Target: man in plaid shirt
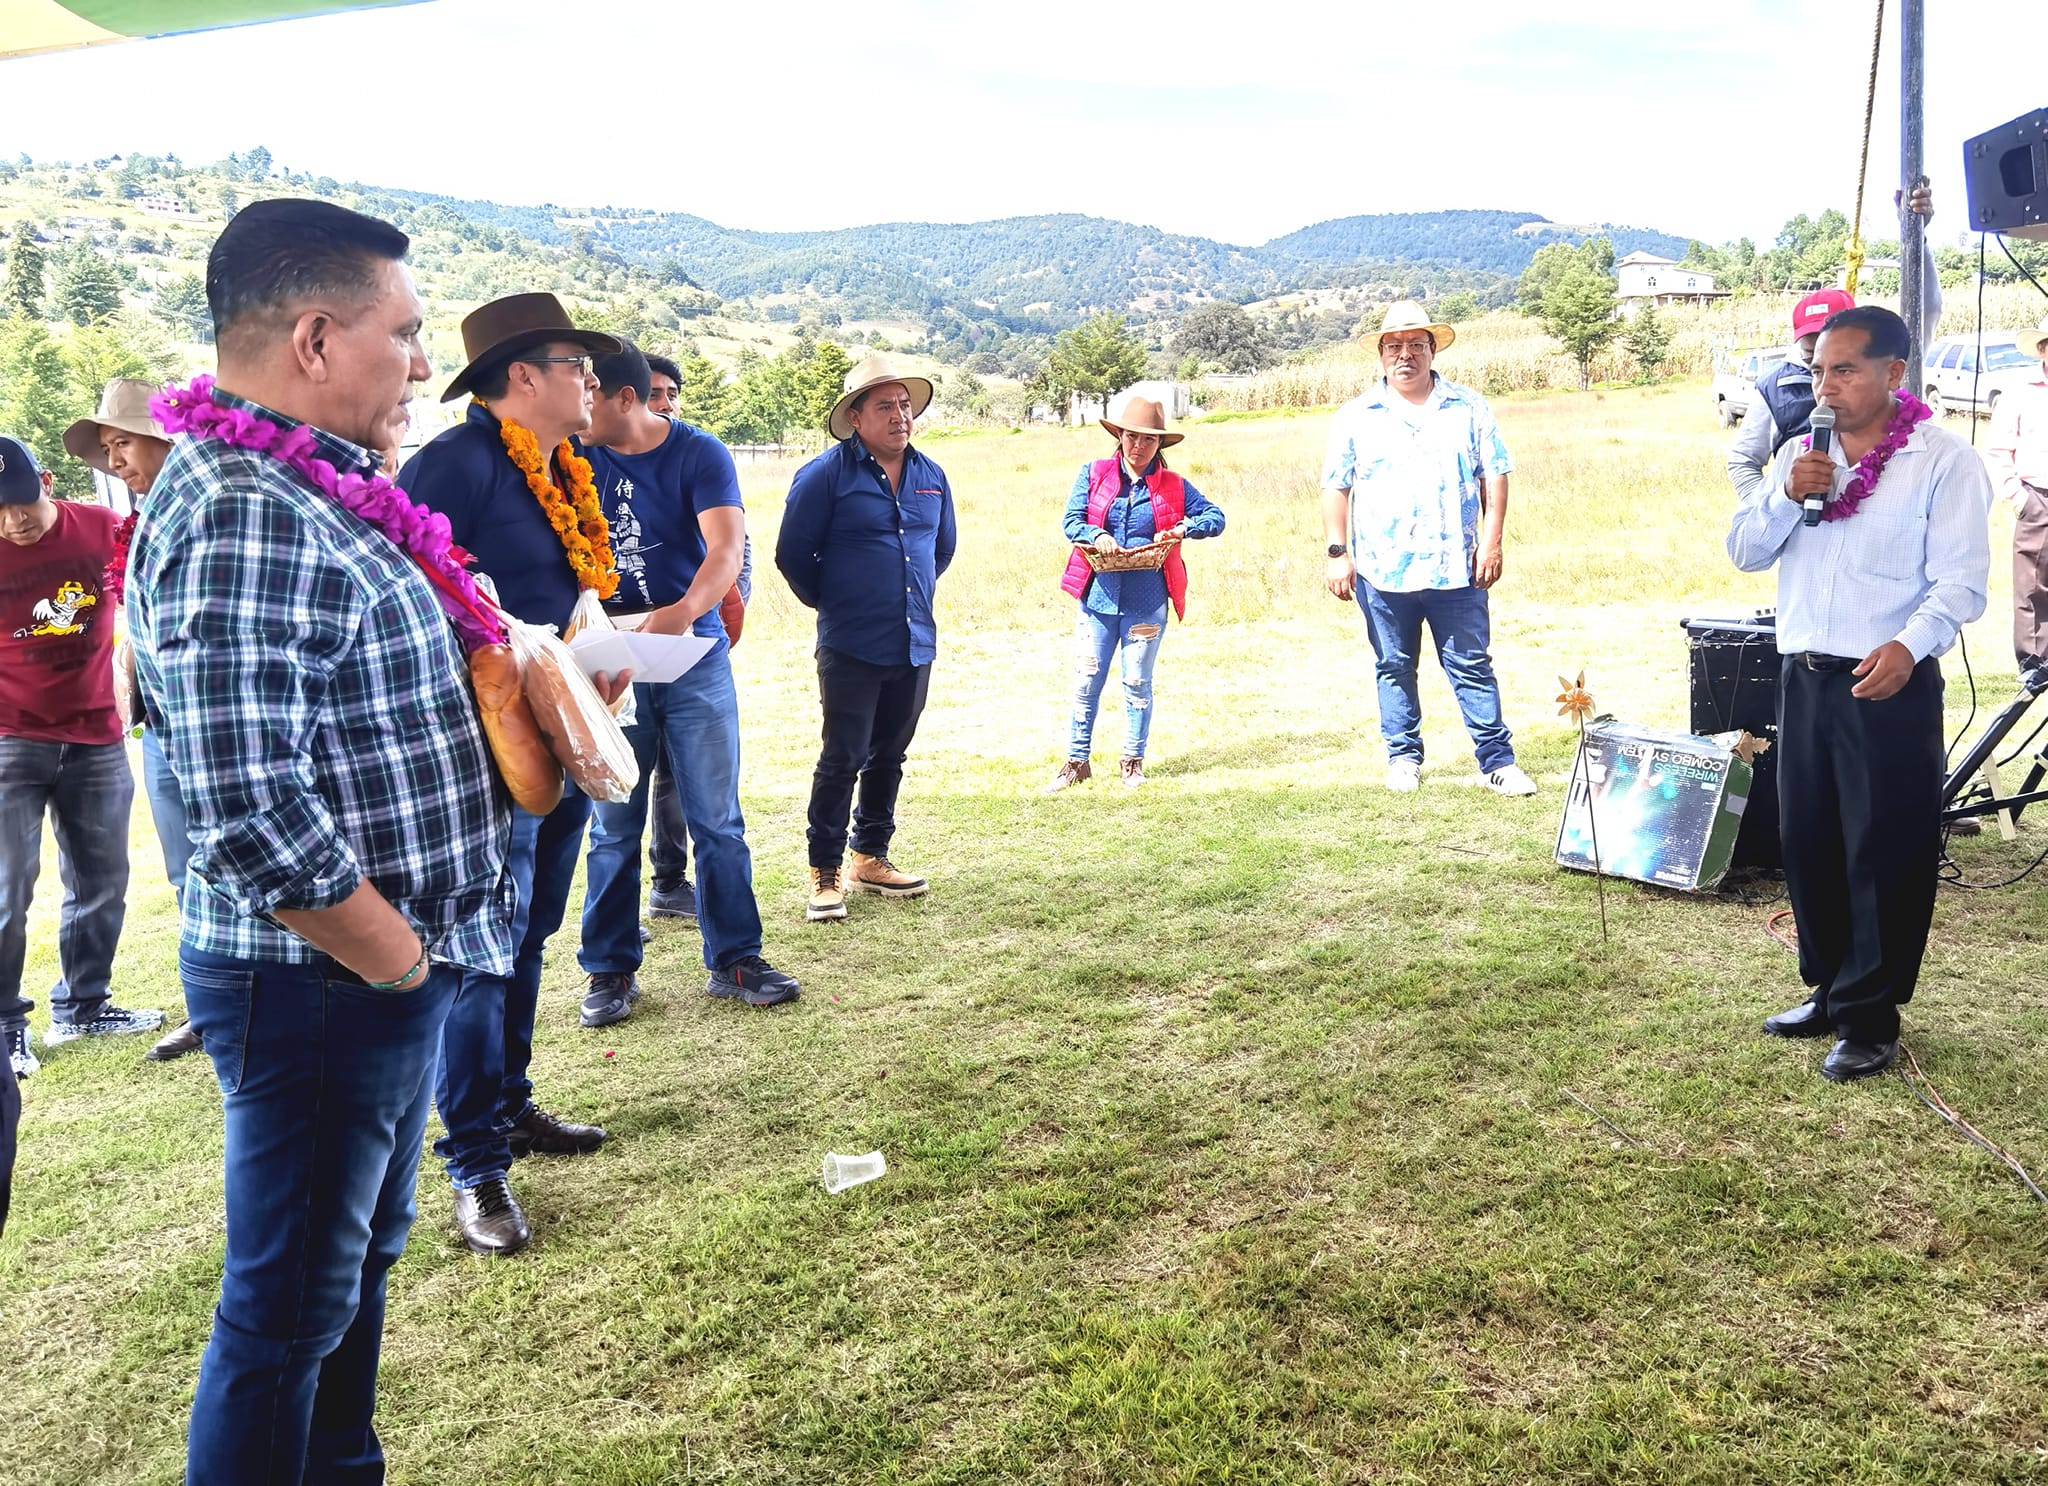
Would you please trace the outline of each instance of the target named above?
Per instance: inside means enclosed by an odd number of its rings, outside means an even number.
[[[381,1481],[383,1455],[371,1423],[387,1273],[406,1243],[437,1039],[464,966],[504,975],[514,954],[504,879],[511,816],[481,735],[461,647],[428,582],[405,551],[277,460],[215,439],[180,439],[164,468],[131,550],[130,603],[142,688],[186,797],[194,846],[184,887],[180,963],[188,1009],[224,1092],[227,1244],[222,1292],[193,1404],[188,1482]],[[225,229],[209,257],[207,286],[218,346],[220,404],[313,432],[316,456],[344,472],[370,473],[403,431],[411,386],[430,375],[419,337],[422,310],[401,260],[409,241],[396,228],[322,202],[274,200],[250,204]]]

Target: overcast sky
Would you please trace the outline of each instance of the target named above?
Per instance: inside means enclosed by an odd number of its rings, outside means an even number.
[[[1745,234],[1764,243],[1794,212],[1852,206],[1874,9],[1869,0],[1744,0],[1637,6],[1558,0],[1122,3],[1065,6],[907,0],[881,5],[785,0],[657,7],[635,0],[433,0],[420,5],[0,62],[0,150],[75,161],[138,150],[205,162],[262,143],[281,164],[335,177],[516,203],[611,204],[689,211],[729,226],[780,230],[1082,211],[1250,245],[1327,218],[1374,212],[1503,207],[1570,222],[1610,221],[1721,241]],[[1961,141],[2048,101],[2048,0],[1956,0],[1929,4],[1925,135],[1943,242],[1962,226]],[[1866,228],[1890,236],[1890,190],[1899,175],[1898,7],[1889,0]]]

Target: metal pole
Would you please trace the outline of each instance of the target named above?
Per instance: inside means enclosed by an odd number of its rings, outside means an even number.
[[[1908,190],[1924,173],[1923,81],[1924,77],[1924,0],[1901,0],[1901,179]],[[1910,345],[1904,386],[1918,396],[1925,390],[1922,357],[1925,338],[1923,288],[1927,248],[1922,217],[1909,211],[1901,212],[1901,314],[1909,330]]]

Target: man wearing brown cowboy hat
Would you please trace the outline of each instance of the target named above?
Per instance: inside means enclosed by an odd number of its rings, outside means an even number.
[[[846,890],[909,898],[927,892],[927,879],[897,870],[888,858],[903,763],[927,696],[936,643],[934,587],[954,556],[956,533],[953,497],[942,469],[909,443],[915,420],[931,402],[931,382],[901,373],[882,355],[872,355],[851,369],[827,425],[837,444],[801,468],[792,482],[774,556],[797,599],[818,613],[816,657],[823,713],[822,747],[808,810],[809,899],[805,915],[812,921],[844,919]],[[853,869],[843,868],[851,809]]]
[[[132,506],[139,507],[171,452],[171,438],[151,412],[149,402],[159,389],[147,380],[120,377],[105,385],[95,415],[75,421],[64,433],[64,446],[70,454],[126,486]],[[144,782],[168,880],[180,899],[191,851],[188,816],[180,787],[164,754],[160,735],[147,725],[138,704]],[[188,1019],[159,1040],[145,1056],[153,1061],[168,1061],[199,1048],[196,1030]]]
[[[1389,306],[1377,339],[1383,380],[1340,409],[1332,425],[1323,478],[1327,556],[1326,587],[1337,599],[1357,599],[1375,654],[1380,723],[1389,758],[1387,786],[1401,792],[1418,789],[1423,756],[1416,664],[1425,621],[1473,742],[1483,784],[1500,795],[1531,795],[1536,786],[1517,764],[1490,658],[1488,591],[1500,576],[1510,460],[1490,410],[1481,395],[1434,372],[1432,359],[1456,337],[1451,325],[1433,321],[1418,304],[1406,300]]]
[[[528,461],[557,501],[571,499],[583,461],[563,457],[570,436],[588,429],[596,384],[592,359],[621,349],[615,337],[576,328],[553,294],[529,293],[500,298],[473,311],[461,325],[468,362],[444,390],[442,402],[470,395],[466,420],[424,446],[400,471],[399,486],[448,518],[453,541],[471,554],[507,612],[531,624],[565,629],[586,583],[600,576],[577,571],[520,461]],[[514,808],[509,871],[516,895],[512,928],[520,947],[509,977],[467,968],[444,1027],[435,1101],[447,1134],[435,1144],[454,1186],[456,1222],[469,1249],[504,1256],[526,1247],[531,1229],[508,1181],[511,1159],[527,1153],[572,1154],[594,1151],[606,1137],[602,1128],[563,1121],[534,1103],[528,1075],[544,944],[563,918],[592,801],[572,788],[545,818]]]
[[[2031,685],[2048,686],[2048,319],[2037,330],[2019,336],[2020,349],[2041,361],[2041,368],[2029,381],[2007,388],[1997,401],[1982,454],[1996,488],[2015,512],[2013,589],[2015,608],[2015,651],[2023,677]]]

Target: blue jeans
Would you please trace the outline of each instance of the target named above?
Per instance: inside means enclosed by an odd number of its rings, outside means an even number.
[[[411,992],[372,991],[328,960],[306,965],[232,959],[184,947],[179,960],[187,1006],[224,1095],[226,1249],[221,1294],[195,1393],[188,1446],[187,1486],[284,1486],[382,1482],[384,1457],[372,1424],[387,1272],[402,1252],[415,1214],[414,1191],[440,1029],[459,982],[456,968],[436,965],[423,986]]]
[[[515,808],[508,867],[516,892],[512,930],[521,943],[510,978],[465,968],[443,1031],[434,1099],[447,1134],[434,1144],[454,1187],[463,1191],[508,1173],[511,1157],[508,1133],[533,1104],[529,1072],[544,945],[562,922],[592,801],[570,786],[558,807],[545,818]]]
[[[180,787],[164,753],[158,731],[152,727],[145,727],[141,737],[145,787],[168,879],[180,901],[191,851],[188,816]]]
[[[1168,606],[1164,602],[1150,613],[1101,614],[1082,605],[1075,632],[1076,680],[1068,750],[1070,761],[1085,761],[1090,757],[1093,731],[1112,656],[1121,646],[1121,674],[1126,714],[1126,738],[1121,758],[1143,759],[1153,710],[1153,673],[1167,621]]]
[[[750,855],[738,795],[740,749],[736,699],[726,642],[722,640],[676,683],[636,686],[637,721],[625,731],[640,766],[641,779],[628,803],[595,805],[589,853],[579,962],[588,974],[636,971],[640,965],[641,845],[648,817],[649,777],[660,735],[697,857],[697,909],[706,966],[722,970],[761,950],[761,922],[753,890]]]
[[[1375,656],[1380,723],[1390,759],[1423,757],[1416,664],[1425,619],[1438,657],[1455,695],[1482,773],[1490,773],[1515,762],[1510,734],[1502,720],[1500,696],[1489,652],[1490,624],[1487,592],[1475,587],[1397,592],[1382,591],[1360,580],[1354,593],[1365,616]]]
[[[42,818],[49,812],[57,841],[63,894],[58,938],[61,976],[50,995],[52,1021],[66,1023],[91,1021],[110,998],[111,971],[124,920],[129,871],[127,842],[134,787],[123,744],[70,744],[0,736],[0,1021],[24,1016],[34,1003],[21,994],[28,911],[41,866]]]

